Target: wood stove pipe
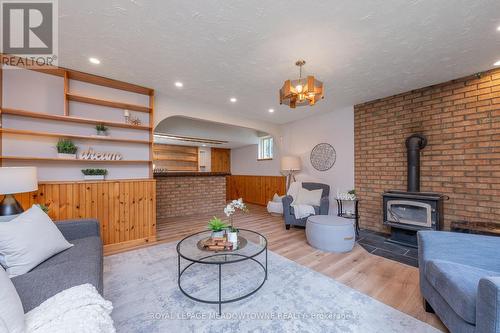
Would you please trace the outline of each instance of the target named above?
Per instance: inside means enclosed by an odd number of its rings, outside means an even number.
[[[406,139],[407,157],[407,192],[420,192],[420,150],[424,148],[427,144],[427,139],[424,135],[420,134],[413,134]]]

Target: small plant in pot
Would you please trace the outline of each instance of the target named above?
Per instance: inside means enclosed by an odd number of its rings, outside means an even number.
[[[70,140],[68,139],[60,139],[57,144],[56,147],[58,154],[58,158],[69,159],[76,159],[77,146]]]
[[[208,225],[208,229],[212,231],[212,233],[211,237],[214,238],[223,237],[225,232],[225,229],[229,226],[221,220],[221,219],[214,216],[209,222]]]
[[[97,124],[96,127],[97,135],[102,136],[107,136],[107,134],[108,128],[102,124]]]
[[[85,169],[81,170],[84,176],[84,180],[104,180],[107,173],[107,170],[105,169]]]

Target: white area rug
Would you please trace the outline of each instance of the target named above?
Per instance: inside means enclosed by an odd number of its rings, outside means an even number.
[[[105,298],[113,302],[114,309],[112,313],[117,332],[197,332],[382,332],[440,332],[431,326],[375,300],[327,277],[269,251],[268,280],[256,294],[235,303],[223,304],[221,317],[217,316],[218,306],[193,301],[182,294],[177,285],[177,255],[174,242],[104,257],[104,284]],[[243,293],[260,284],[263,274],[258,264],[245,262],[223,266],[223,299]],[[217,265],[194,265],[183,277],[183,287],[196,296],[216,300],[218,293]],[[188,264],[183,260],[182,265]]]

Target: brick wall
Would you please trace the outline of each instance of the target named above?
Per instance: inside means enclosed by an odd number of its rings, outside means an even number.
[[[217,211],[222,212],[226,202],[226,180],[225,176],[186,176],[182,177],[157,177],[157,219],[172,217],[184,216]]]
[[[482,73],[481,77],[471,76],[393,96],[361,104],[355,106],[355,186],[361,200],[360,209],[362,227],[380,231],[388,231],[382,225],[382,192],[391,189],[406,190],[406,157],[405,138],[413,133],[422,133],[428,137],[428,145],[421,153],[421,191],[439,192],[449,196],[450,200],[445,202],[445,229],[449,229],[450,222],[456,220],[485,221],[500,223],[500,69]]]

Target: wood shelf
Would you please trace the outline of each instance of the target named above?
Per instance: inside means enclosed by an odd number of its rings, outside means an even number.
[[[105,164],[109,163],[124,164],[150,163],[152,161],[146,160],[99,160],[69,159],[58,158],[56,157],[52,158],[46,157],[36,157],[14,156],[0,156],[0,159],[5,160],[29,161],[38,162],[36,161],[45,162],[53,162],[76,163],[101,163]]]
[[[179,158],[165,157],[161,157],[155,156],[154,159],[156,161],[174,161],[190,163],[198,164],[198,161],[196,160],[190,160]]]
[[[54,133],[34,131],[13,129],[7,128],[0,128],[0,132],[2,133],[18,135],[39,136],[51,137],[70,138],[89,140],[103,141],[114,142],[135,143],[140,144],[150,144],[150,140],[140,140],[124,139],[116,138],[105,136],[91,136],[79,135],[60,133]]]
[[[145,130],[150,131],[152,127],[148,126],[139,125],[139,126],[123,123],[108,121],[104,121],[78,117],[58,115],[48,114],[15,109],[11,109],[4,108],[0,112],[4,114],[35,118],[40,119],[46,119],[50,120],[70,122],[92,124],[103,124],[108,126],[133,129],[140,130]]]
[[[86,96],[78,95],[79,94],[66,93],[66,98],[71,101],[90,104],[103,106],[112,108],[121,109],[125,109],[130,110],[147,113],[151,113],[151,108],[139,105],[131,104],[122,102],[110,101],[112,100],[99,99]]]

